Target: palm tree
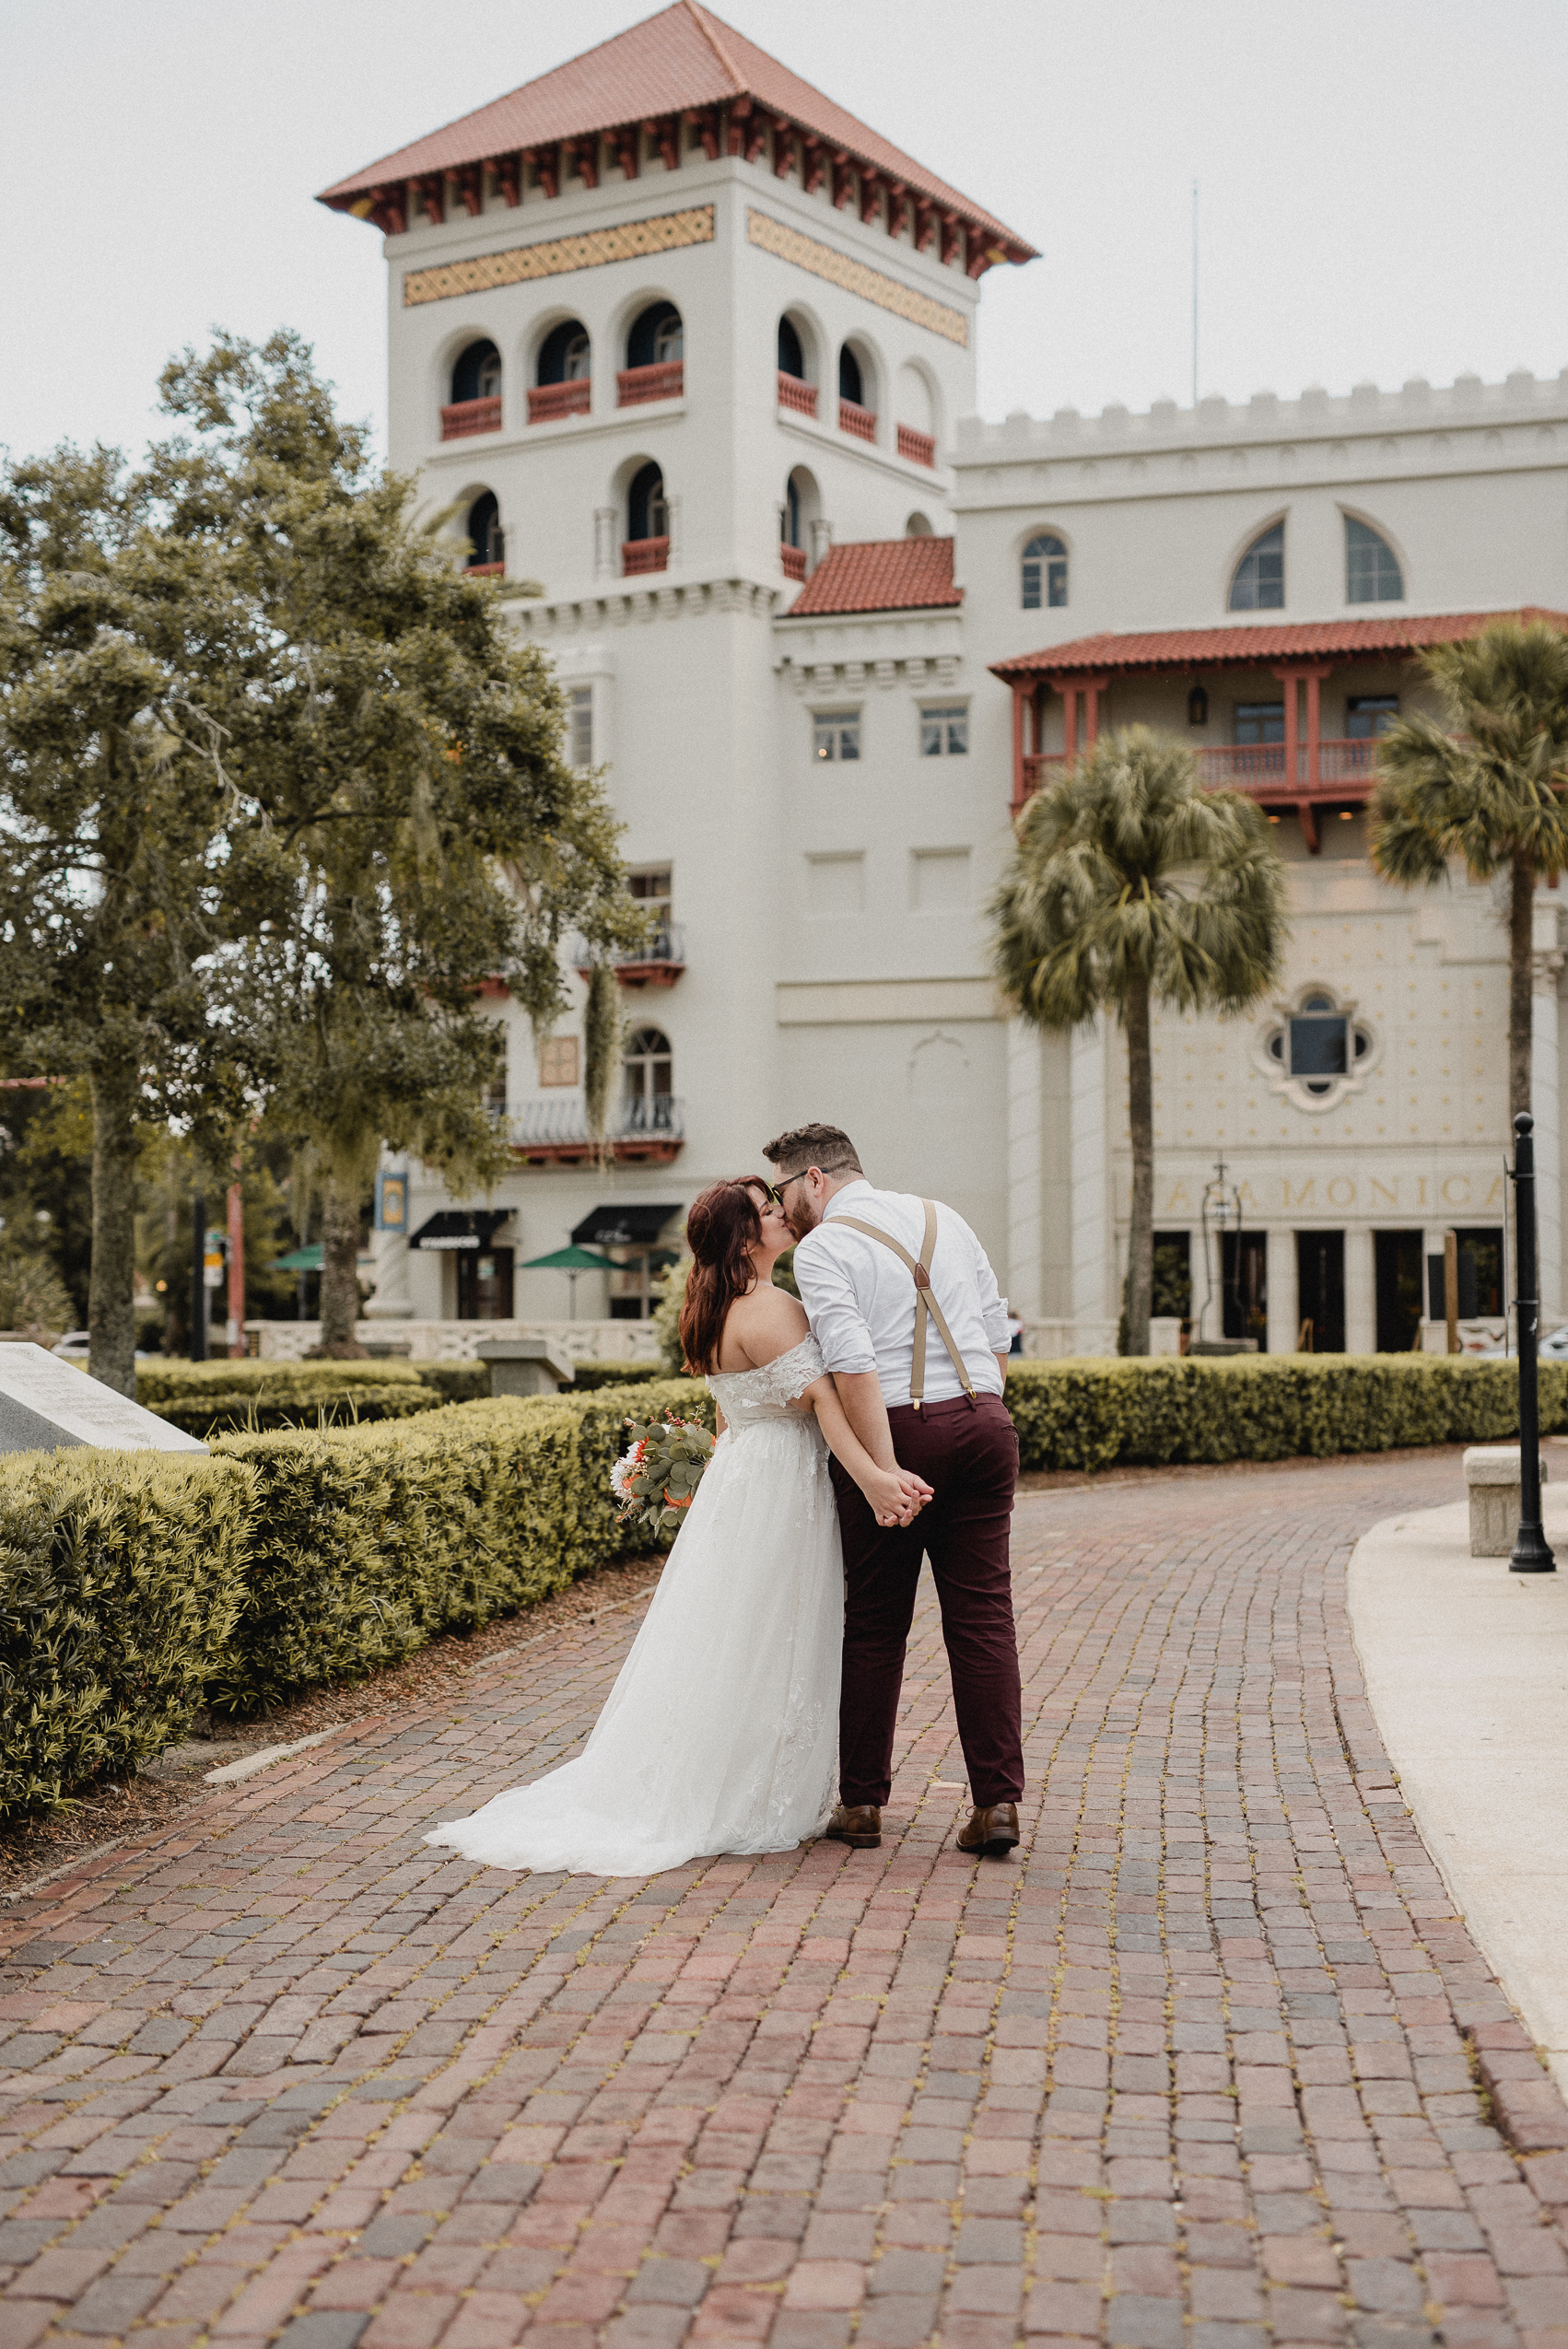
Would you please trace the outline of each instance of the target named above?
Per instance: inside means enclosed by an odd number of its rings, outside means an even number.
[[[1397,721],[1377,743],[1378,780],[1372,801],[1372,857],[1382,875],[1406,887],[1447,880],[1451,859],[1461,858],[1473,880],[1485,881],[1505,871],[1509,877],[1509,1117],[1531,1107],[1531,940],[1534,891],[1539,878],[1554,879],[1568,864],[1568,827],[1562,795],[1568,783],[1568,635],[1546,622],[1495,621],[1472,639],[1429,649],[1421,661],[1443,702],[1443,721],[1420,714]]]
[[[1257,1000],[1275,976],[1282,941],[1284,873],[1261,809],[1239,793],[1201,789],[1191,753],[1142,726],[1108,732],[1055,784],[1036,794],[1022,819],[1014,856],[989,908],[996,926],[994,968],[1020,1017],[1042,1029],[1069,1030],[1105,1010],[1115,1011],[1127,1034],[1133,1171],[1127,1311],[1129,1353],[1148,1353],[1153,1274],[1153,1109],[1151,1003],[1229,1012]]]

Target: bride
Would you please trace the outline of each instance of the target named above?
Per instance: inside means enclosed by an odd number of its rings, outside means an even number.
[[[695,1258],[679,1327],[688,1364],[705,1372],[718,1408],[719,1440],[632,1648],[581,1754],[532,1784],[501,1794],[467,1819],[441,1823],[425,1838],[491,1867],[645,1876],[702,1855],[785,1851],[820,1831],[833,1808],[843,1618],[842,1547],[825,1451],[830,1447],[884,1524],[908,1523],[931,1494],[919,1477],[880,1468],[853,1434],[797,1299],[771,1284],[772,1267],[794,1238],[766,1184],[749,1177],[710,1186],[691,1207],[686,1235]]]

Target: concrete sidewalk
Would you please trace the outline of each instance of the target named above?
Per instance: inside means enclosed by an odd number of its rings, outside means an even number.
[[[1471,1558],[1467,1502],[1385,1521],[1356,1546],[1349,1573],[1349,1609],[1370,1702],[1407,1802],[1469,1929],[1549,2060],[1560,2087],[1568,2092],[1568,1484],[1546,1487],[1545,1524],[1561,1565],[1554,1575],[1514,1575],[1505,1558]]]

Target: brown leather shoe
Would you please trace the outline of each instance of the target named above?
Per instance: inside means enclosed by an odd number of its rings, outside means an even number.
[[[824,1831],[825,1839],[840,1841],[854,1848],[879,1848],[881,1841],[880,1808],[872,1806],[847,1806],[841,1804],[837,1806],[831,1819]]]
[[[1002,1856],[1015,1847],[1020,1840],[1016,1806],[1012,1801],[973,1809],[968,1824],[956,1837],[957,1848],[984,1856]]]

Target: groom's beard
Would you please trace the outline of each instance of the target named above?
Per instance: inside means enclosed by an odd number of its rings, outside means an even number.
[[[814,1211],[810,1198],[803,1196],[801,1201],[785,1210],[788,1225],[797,1244],[813,1229],[820,1219]]]

